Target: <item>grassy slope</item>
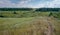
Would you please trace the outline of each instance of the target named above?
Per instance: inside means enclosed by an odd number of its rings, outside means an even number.
[[[35,33],[38,33],[38,35],[43,35],[43,32],[47,26],[48,25],[44,23],[48,23],[44,21],[45,19],[46,18],[47,20],[46,16],[44,19],[44,17],[40,18],[39,17],[35,18],[36,17],[31,17],[29,18],[0,18],[0,35],[5,35],[3,34],[8,35],[33,35],[31,34],[35,35]],[[59,25],[60,21],[60,20],[59,20],[52,18],[47,21],[49,21],[53,24],[51,25],[54,25],[55,29],[54,32],[56,35],[60,35],[60,23]],[[38,30],[38,28],[39,28],[39,29]],[[35,32],[36,31],[38,32]]]

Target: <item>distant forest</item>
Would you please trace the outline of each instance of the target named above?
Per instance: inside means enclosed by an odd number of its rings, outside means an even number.
[[[28,11],[32,10],[32,8],[0,8],[0,11]]]
[[[37,9],[34,11],[60,11],[60,8],[0,8],[0,11],[31,11],[35,9]]]

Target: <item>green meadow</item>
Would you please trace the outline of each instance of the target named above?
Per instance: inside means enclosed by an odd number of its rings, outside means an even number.
[[[39,12],[33,11],[0,11],[0,35],[45,35],[45,33],[44,33],[48,28],[47,29],[48,25],[48,21],[49,22],[52,24],[53,28],[53,35],[60,35],[60,12],[43,12],[37,11]],[[47,20],[47,21],[46,22],[46,20]]]

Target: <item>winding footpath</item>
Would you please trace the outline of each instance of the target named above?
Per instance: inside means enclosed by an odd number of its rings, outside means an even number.
[[[48,30],[46,34],[47,35],[53,35],[53,27],[51,22],[50,21],[49,22],[47,18],[48,25],[48,29],[46,30]]]
[[[53,35],[53,26],[51,21],[48,20],[51,20],[51,17],[40,17],[40,19],[38,17],[38,21],[41,20],[41,21],[46,22],[47,26],[48,24],[47,32],[45,29],[44,34],[45,35]]]
[[[48,24],[48,31],[47,35],[53,35],[53,28],[51,23],[49,21]]]

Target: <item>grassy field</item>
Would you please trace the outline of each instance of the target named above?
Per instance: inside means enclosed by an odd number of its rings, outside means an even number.
[[[52,24],[53,28],[53,35],[60,35],[60,12],[43,12],[37,11],[39,12],[33,11],[0,11],[0,35],[45,35],[46,34],[45,31],[47,31],[47,30],[49,26],[48,27],[48,22]]]
[[[38,11],[40,12],[30,11],[0,11],[0,17],[9,18],[18,18],[27,17],[31,17],[42,16],[48,16],[50,12],[42,12]]]
[[[29,17],[27,18],[0,18],[0,35],[44,35],[44,31],[47,30],[48,25],[47,24],[47,23],[49,20],[52,24],[54,29],[54,33],[53,31],[54,35],[60,35],[60,20],[57,19],[52,17]],[[45,20],[48,19],[48,21],[47,22],[43,20]]]
[[[27,25],[27,22],[31,21],[33,18],[34,17],[30,18],[0,18],[0,35],[5,35],[3,34],[8,35],[14,35],[12,34],[17,35],[19,35],[14,33],[17,33],[25,30],[25,28],[26,28],[30,25]],[[16,32],[16,30],[17,30],[17,31]],[[20,35],[21,35],[21,34],[20,33]]]
[[[30,17],[34,17],[47,16],[52,16],[56,18],[59,18],[60,20],[60,12],[50,12],[52,11],[47,12],[35,11],[0,11],[0,18],[25,18]]]

